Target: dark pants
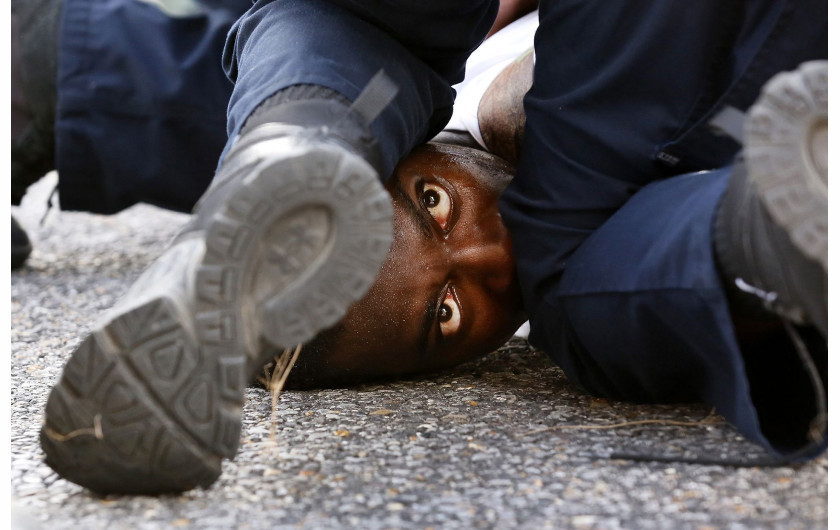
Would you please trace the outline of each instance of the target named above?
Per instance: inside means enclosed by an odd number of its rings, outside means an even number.
[[[743,361],[752,353],[740,350],[713,257],[713,219],[740,145],[709,126],[709,120],[727,106],[745,111],[756,98],[762,85],[776,72],[795,68],[801,61],[827,57],[827,5],[821,1],[764,0],[683,2],[648,0],[641,2],[541,2],[540,26],[535,39],[536,62],[533,87],[525,98],[527,124],[518,175],[502,198],[500,209],[513,238],[517,266],[531,320],[531,342],[546,350],[572,380],[594,393],[613,398],[652,402],[702,400],[713,406],[745,434],[776,453],[787,454],[808,443],[804,435],[814,407],[784,408],[785,394],[799,394],[813,404],[813,391],[789,341],[780,342],[782,354],[766,352],[767,370],[756,370]],[[768,379],[776,381],[775,401],[765,396]],[[789,375],[770,366],[779,356]],[[780,436],[780,424],[797,436]]]
[[[55,168],[55,130],[56,82],[59,28],[62,0],[13,0],[11,7],[11,148],[12,156],[11,179],[11,202],[15,205],[19,204],[28,186],[39,179],[47,172]]]
[[[228,131],[232,139],[255,107],[274,92],[295,84],[314,84],[328,87],[353,100],[377,71],[383,69],[398,85],[400,90],[395,99],[371,125],[372,133],[380,139],[385,176],[389,175],[400,158],[441,130],[450,117],[454,94],[451,85],[463,80],[464,62],[492,25],[498,7],[498,1],[466,0],[455,2],[448,0],[377,2],[345,0],[270,1],[261,0],[235,25],[225,51],[224,68],[236,83],[228,112]],[[272,50],[276,53],[248,53],[252,50]]]
[[[225,110],[234,87],[220,66],[225,39],[234,21],[251,6],[250,0],[198,0],[190,12],[171,14],[149,2],[134,0],[65,0],[59,53],[56,152],[61,208],[112,214],[140,201],[179,211],[190,211],[213,178],[217,162],[227,139]]]
[[[462,79],[464,62],[494,20],[496,1],[453,2],[437,0],[404,8],[391,2],[367,13],[362,2],[338,2],[339,9],[322,0],[258,2],[252,6],[250,0],[198,0],[196,12],[174,17],[151,4],[134,0],[67,0],[61,36],[57,127],[57,163],[60,175],[59,190],[62,207],[110,214],[140,201],[188,212],[209,184],[230,133],[231,140],[258,104],[281,88],[304,83],[328,86],[353,100],[377,70],[383,68],[402,88],[396,99],[371,126],[381,141],[386,175],[402,155],[442,127],[448,119],[454,94],[449,85]],[[360,63],[347,58],[365,58]],[[225,72],[236,82],[235,89]]]

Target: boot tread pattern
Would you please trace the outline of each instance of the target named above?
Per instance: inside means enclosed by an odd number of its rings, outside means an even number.
[[[744,153],[750,176],[769,215],[790,233],[794,244],[806,255],[827,267],[827,133],[827,61],[814,61],[800,66],[798,70],[777,75],[766,84],[757,103],[750,109],[745,126],[745,140]]]
[[[264,156],[245,173],[209,217],[202,237],[179,242],[146,271],[115,310],[117,315],[96,329],[73,353],[60,380],[49,397],[41,440],[49,464],[64,477],[98,492],[135,493],[175,492],[212,484],[220,473],[222,457],[232,458],[238,449],[244,388],[248,377],[280,349],[302,343],[340,320],[350,304],[361,298],[373,282],[391,244],[391,202],[372,167],[338,147],[322,144],[294,151],[292,156]]]

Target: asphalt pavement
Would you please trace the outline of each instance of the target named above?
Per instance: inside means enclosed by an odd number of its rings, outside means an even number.
[[[595,399],[575,389],[545,355],[518,338],[484,358],[443,374],[346,389],[283,392],[272,418],[270,394],[256,386],[247,390],[240,450],[235,460],[224,464],[222,477],[209,489],[162,497],[124,496],[99,497],[57,476],[44,464],[37,439],[46,398],[63,365],[97,316],[114,302],[165,247],[188,217],[141,204],[112,217],[51,210],[40,225],[55,176],[38,184],[21,207],[12,210],[34,239],[35,250],[27,266],[11,278],[11,486],[14,524],[21,528],[147,529],[170,528],[577,528],[827,528],[828,457],[795,467],[747,467],[610,459],[614,453],[709,459],[759,458],[764,454],[703,405],[639,405]]]

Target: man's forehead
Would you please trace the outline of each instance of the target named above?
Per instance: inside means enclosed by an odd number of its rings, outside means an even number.
[[[404,178],[408,176],[403,174],[398,170],[408,168],[414,171],[445,171],[449,174],[437,174],[443,177],[455,177],[453,185],[479,184],[479,186],[500,194],[513,178],[515,171],[513,166],[501,158],[484,151],[464,146],[434,142],[430,142],[414,150],[402,163],[397,169],[397,174]],[[430,172],[429,177],[434,176]]]

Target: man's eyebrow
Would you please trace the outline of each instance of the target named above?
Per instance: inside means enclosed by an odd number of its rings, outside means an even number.
[[[401,186],[394,186],[395,198],[407,212],[416,226],[423,234],[427,238],[431,238],[434,236],[432,229],[429,225],[429,219],[420,212],[415,202],[405,191]]]

